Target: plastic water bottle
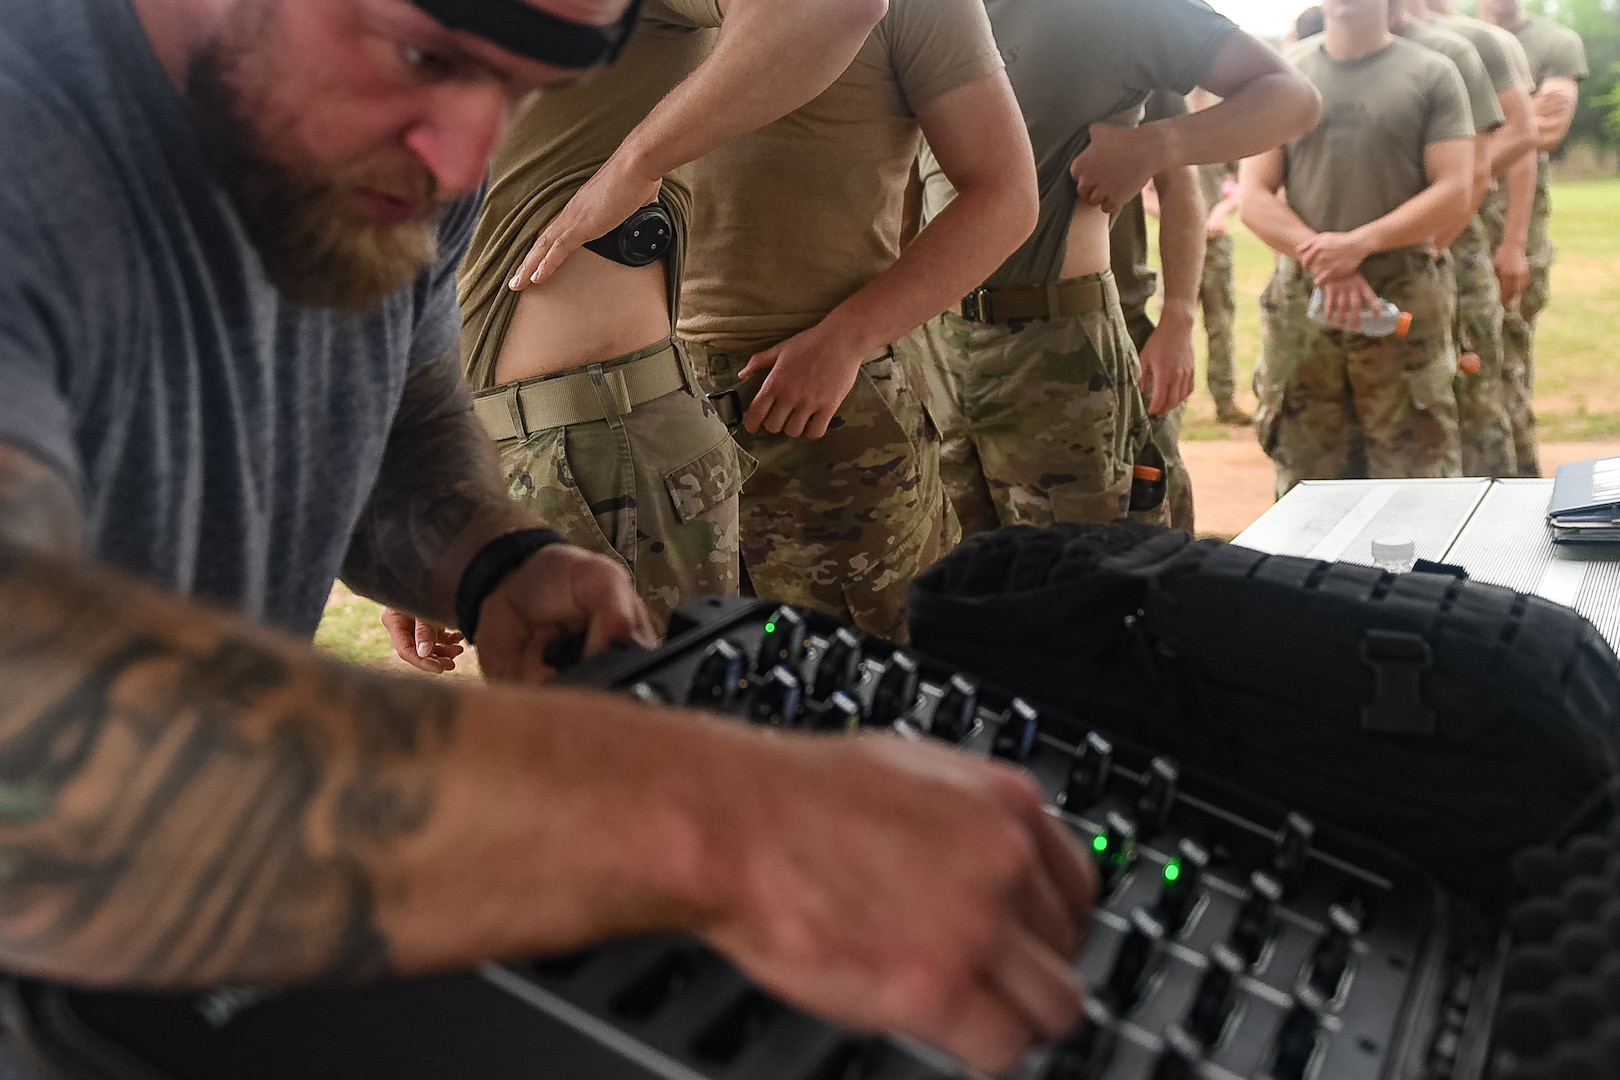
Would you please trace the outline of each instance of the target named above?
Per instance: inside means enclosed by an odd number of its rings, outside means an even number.
[[[1368,337],[1403,336],[1408,332],[1412,319],[1411,313],[1402,311],[1392,302],[1380,298],[1377,310],[1363,309],[1360,314],[1360,323],[1358,328],[1352,332]],[[1323,290],[1318,286],[1313,291],[1307,312],[1308,318],[1320,325],[1334,329],[1346,329],[1338,324],[1330,321],[1324,316],[1325,300]]]
[[[1376,567],[1387,572],[1397,574],[1409,572],[1414,569],[1416,558],[1415,542],[1406,538],[1382,538],[1371,541],[1371,554]]]

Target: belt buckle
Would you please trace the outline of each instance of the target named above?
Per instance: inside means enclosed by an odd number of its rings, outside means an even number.
[[[715,408],[723,424],[730,430],[734,430],[741,425],[746,413],[741,395],[735,386],[716,393],[707,395],[709,401]]]
[[[993,321],[990,300],[990,291],[988,287],[980,287],[967,294],[961,301],[963,317],[970,321],[988,323]]]

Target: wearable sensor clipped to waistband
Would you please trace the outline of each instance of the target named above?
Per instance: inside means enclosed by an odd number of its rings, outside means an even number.
[[[583,245],[586,249],[605,258],[629,267],[639,267],[648,265],[663,257],[673,246],[675,236],[673,219],[667,207],[662,202],[655,202],[640,208],[614,230]]]

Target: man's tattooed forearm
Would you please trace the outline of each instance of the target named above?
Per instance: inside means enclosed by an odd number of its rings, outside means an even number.
[[[436,609],[430,594],[432,573],[443,553],[483,509],[506,503],[490,438],[470,411],[470,401],[455,354],[450,354],[413,372],[392,432],[382,469],[367,508],[355,531],[342,570],[344,580],[364,595],[446,621],[454,613]]]
[[[395,682],[303,656],[275,637],[232,629],[104,572],[64,564],[0,542],[0,711],[0,966],[101,983],[175,987],[215,982],[366,977],[389,969],[389,946],[376,921],[374,862],[425,826],[433,812],[439,764],[453,733],[454,696],[439,686]]]

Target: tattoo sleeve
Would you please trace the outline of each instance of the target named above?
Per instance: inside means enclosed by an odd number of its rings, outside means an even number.
[[[217,982],[360,978],[390,969],[390,943],[376,919],[379,877],[369,869],[420,832],[434,815],[443,756],[454,735],[457,697],[448,687],[360,672],[322,659],[298,643],[134,583],[119,574],[58,553],[79,528],[74,498],[59,478],[23,455],[0,445],[0,678],[0,967],[95,984],[183,987]]]
[[[360,594],[447,624],[453,620],[453,593],[459,574],[458,555],[463,563],[473,553],[466,541],[470,533],[491,538],[495,533],[527,523],[504,491],[491,439],[473,413],[457,355],[453,351],[413,372],[392,430],[377,483],[353,537],[343,565],[343,579]]]

